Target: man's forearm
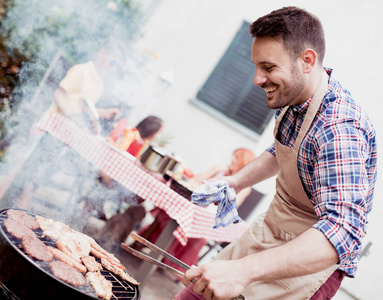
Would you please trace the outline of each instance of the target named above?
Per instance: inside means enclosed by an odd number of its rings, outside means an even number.
[[[311,228],[288,243],[234,260],[217,260],[197,267],[193,267],[185,273],[183,280],[184,285],[189,286],[190,282],[193,278],[199,278],[194,287],[194,291],[198,294],[208,291],[218,298],[231,298],[240,294],[249,284],[259,281],[270,281],[312,274],[326,269],[338,262],[338,257],[337,253],[332,245],[322,233],[316,229]]]
[[[244,266],[253,266],[247,269],[247,275],[249,279],[249,283],[261,280],[275,280],[311,274],[321,271],[337,263],[338,261],[338,254],[333,246],[321,232],[314,228],[310,228],[305,232],[291,241],[281,246],[269,249],[256,254],[250,255],[240,259],[240,264]]]
[[[253,282],[262,281],[270,281],[295,277],[316,273],[324,270],[336,264],[339,259],[337,252],[333,246],[322,232],[314,228],[310,228],[285,244],[256,253],[245,256],[239,259],[227,260],[216,260],[210,263],[186,271],[183,282],[187,287],[193,278],[199,278],[194,287],[194,292],[199,293],[211,293],[219,298],[229,298],[237,295],[243,292],[246,287]],[[251,163],[246,166],[239,172],[233,176],[223,177],[228,181],[229,185],[235,189],[237,193],[247,187],[256,184],[277,174],[280,169],[276,159],[271,153],[266,151]]]
[[[277,174],[279,170],[279,166],[276,159],[274,155],[266,151],[257,158],[254,161],[247,165],[236,174],[233,177],[233,181],[228,184],[235,189],[237,193],[244,188],[252,186]]]

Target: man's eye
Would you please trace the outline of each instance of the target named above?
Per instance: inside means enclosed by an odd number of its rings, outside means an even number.
[[[271,71],[274,67],[275,66],[266,66],[263,68],[267,71]]]

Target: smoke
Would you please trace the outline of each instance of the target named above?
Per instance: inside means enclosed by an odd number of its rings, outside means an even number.
[[[127,0],[80,0],[11,0],[1,24],[1,35],[5,37],[10,51],[16,49],[28,58],[20,70],[18,84],[13,94],[16,101],[17,110],[2,120],[7,126],[7,139],[11,142],[0,165],[0,208],[19,207],[68,223],[73,222],[80,217],[85,198],[97,199],[96,207],[102,201],[124,197],[128,203],[133,196],[118,189],[104,189],[97,184],[99,170],[61,142],[48,135],[31,134],[30,129],[33,124],[44,117],[44,113],[52,102],[54,91],[70,66],[96,59],[99,48],[111,37],[126,43],[128,55],[124,67],[116,77],[106,77],[106,92],[99,101],[100,106],[107,107],[113,104],[124,109],[125,117],[129,118],[138,102],[142,104],[154,97],[151,87],[156,82],[156,75],[152,67],[154,57],[152,53],[143,51],[139,44],[141,11],[137,3]],[[97,188],[97,197],[93,196],[96,184]]]
[[[55,0],[11,0],[2,23],[2,34],[8,38],[8,44],[10,48],[18,49],[25,55],[35,61],[43,61],[48,58],[48,63],[59,48],[65,52],[75,61],[92,59],[101,45],[111,36],[126,41],[131,41],[139,36],[140,20],[142,16],[139,5],[133,1],[121,0],[110,1],[104,0],[95,1],[91,0],[84,0],[80,1],[70,0],[63,1]]]

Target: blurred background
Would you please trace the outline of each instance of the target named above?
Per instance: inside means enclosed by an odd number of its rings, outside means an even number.
[[[107,84],[108,93],[103,103],[114,103],[123,108],[125,118],[134,125],[149,114],[155,114],[165,121],[165,128],[157,142],[180,159],[186,167],[197,173],[229,160],[233,150],[239,147],[251,148],[258,156],[272,143],[273,113],[265,107],[263,91],[252,86],[253,67],[250,56],[250,39],[247,29],[248,25],[259,17],[283,6],[294,5],[304,8],[318,16],[322,21],[325,31],[327,47],[324,65],[334,69],[334,74],[353,95],[368,113],[377,131],[378,148],[382,150],[383,105],[378,92],[383,64],[383,37],[382,2],[377,0],[300,1],[216,0],[204,1],[136,0],[81,0],[0,0],[0,127],[1,149],[0,175],[6,176],[19,157],[12,154],[14,142],[21,144],[31,125],[42,117],[49,99],[36,98],[40,83],[49,68],[59,55],[71,64],[82,63],[92,59],[108,37],[112,36],[128,44],[128,56],[120,73]],[[346,278],[342,285],[342,291],[352,299],[380,299],[383,264],[380,255],[383,251],[381,214],[383,210],[382,197],[382,180],[379,173],[369,228],[364,244],[366,250],[360,262],[356,279]],[[265,210],[274,193],[274,181],[271,179],[255,187],[265,195],[252,214],[256,215]]]

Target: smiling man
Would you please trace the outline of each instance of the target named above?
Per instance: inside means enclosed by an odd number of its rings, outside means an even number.
[[[291,61],[290,55],[284,50],[284,45],[280,42],[276,43],[274,38],[268,37],[264,37],[253,40],[252,51],[253,62],[256,66],[256,73],[254,79],[254,84],[262,87],[265,91],[268,99],[267,104],[270,108],[274,109],[290,105],[298,105],[304,102],[310,97],[310,93],[313,87],[305,87],[304,77],[300,72],[297,61]],[[307,59],[314,59],[312,49],[306,49],[306,53],[302,53],[302,55],[307,55]],[[319,76],[323,73],[319,71]]]
[[[323,28],[317,17],[304,10],[294,7],[286,7],[259,18],[250,27],[250,32],[254,40],[252,44],[252,60],[256,68],[254,84],[262,87],[267,95],[267,105],[276,111],[276,120],[274,132],[274,142],[265,152],[235,175],[218,179],[226,181],[236,192],[276,175],[276,193],[266,213],[258,217],[240,239],[223,249],[213,262],[190,269],[184,274],[183,283],[188,287],[176,295],[175,299],[230,299],[242,294],[248,299],[331,299],[338,289],[344,276],[354,277],[368,223],[367,216],[371,210],[376,176],[377,151],[374,129],[368,117],[351,95],[335,78],[332,70],[323,67],[325,44]],[[196,284],[190,284],[193,278],[197,279]]]

